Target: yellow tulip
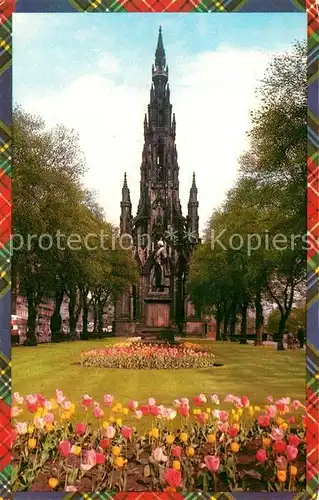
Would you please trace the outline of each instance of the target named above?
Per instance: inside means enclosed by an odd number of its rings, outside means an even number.
[[[187,456],[191,457],[194,456],[195,452],[194,448],[192,447],[188,447],[186,451]]]
[[[82,450],[80,446],[73,445],[72,450],[71,450],[74,455],[78,456],[80,455]]]
[[[54,426],[51,422],[47,422],[49,423],[46,423],[46,430],[49,432],[53,430]]]
[[[28,445],[29,449],[35,449],[37,444],[37,443],[36,439],[30,438],[28,441]]]
[[[187,442],[188,440],[188,433],[184,432],[183,431],[180,435],[180,440],[183,442]]]
[[[173,463],[173,469],[176,469],[174,470],[180,471],[181,469],[181,464],[179,460],[174,460]]]
[[[280,427],[281,430],[286,431],[288,427],[288,424],[286,422],[282,422],[284,423],[281,423],[279,427]]]
[[[251,415],[251,417],[254,413],[254,409],[251,405],[250,407],[249,405],[248,410],[249,415]]]
[[[109,420],[112,424],[113,423],[115,422],[115,418],[111,416],[110,418],[109,416]]]
[[[125,465],[127,461],[122,457],[117,457],[114,462],[114,465],[119,468],[121,468]]]
[[[105,430],[107,427],[109,427],[109,422],[108,421],[104,421],[102,425]]]
[[[239,415],[235,414],[232,416],[232,420],[235,422],[238,422],[239,420]]]
[[[208,434],[206,439],[207,443],[212,444],[214,444],[216,441],[215,435],[211,434]]]
[[[50,487],[50,488],[54,489],[58,486],[59,482],[56,478],[52,478],[52,476],[48,481],[48,483]]]
[[[120,455],[121,449],[119,446],[113,446],[112,449],[112,454],[116,457],[118,457]]]
[[[122,412],[124,415],[128,415],[129,411],[129,409],[127,408],[123,408]]]
[[[211,408],[207,408],[206,411],[208,414],[211,414]]]
[[[68,410],[63,412],[62,411],[61,418],[63,420],[70,420],[71,416],[71,412]]]
[[[172,445],[175,439],[174,435],[170,435],[172,434],[166,436],[166,440],[167,444],[171,445],[171,443]]]
[[[240,427],[238,423],[234,423],[236,424],[233,424],[233,428],[234,426],[238,431],[240,428]]]
[[[53,398],[51,399],[50,400],[50,401],[52,405],[52,410],[56,410],[58,407],[57,401]]]
[[[235,453],[237,453],[238,452],[240,447],[238,443],[236,442],[232,442],[230,447],[232,452]]]
[[[156,439],[158,439],[159,435],[159,429],[157,428],[152,428],[151,433],[150,431],[150,436]]]
[[[255,412],[259,412],[260,411],[260,407],[259,406],[255,406],[254,409]]]
[[[120,427],[122,426],[122,419],[121,418],[117,418],[116,421],[116,425]]]
[[[268,447],[269,447],[271,443],[271,439],[269,438],[263,438],[262,443],[263,441],[263,446],[267,448]]]
[[[276,423],[279,427],[284,421],[281,417],[277,417],[276,422]]]
[[[278,470],[277,473],[277,477],[280,482],[284,483],[286,482],[287,474],[286,476],[286,471],[282,470]]]
[[[290,472],[291,476],[296,476],[298,471],[297,469],[298,468],[292,465],[290,467]]]
[[[238,415],[241,416],[243,415],[243,410],[244,409],[240,408],[238,410]]]
[[[28,426],[28,432],[29,434],[33,434],[35,428],[34,425],[30,424]]]

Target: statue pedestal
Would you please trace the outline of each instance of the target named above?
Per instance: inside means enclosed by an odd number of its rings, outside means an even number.
[[[170,304],[171,300],[166,292],[150,292],[147,298],[145,298],[145,306],[146,312],[145,319],[146,327],[157,328],[168,328],[171,326],[170,321]]]

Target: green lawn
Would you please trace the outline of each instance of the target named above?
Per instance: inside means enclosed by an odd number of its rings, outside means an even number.
[[[168,405],[176,398],[192,396],[199,393],[211,394],[215,393],[222,397],[230,393],[237,395],[247,395],[254,404],[263,404],[267,395],[271,394],[276,397],[287,396],[305,401],[305,352],[300,350],[279,352],[273,347],[259,347],[229,343],[207,342],[219,361],[225,365],[211,369],[166,371],[162,370],[147,370],[143,371],[89,368],[82,368],[79,364],[81,350],[96,347],[101,347],[115,341],[111,338],[97,341],[77,342],[40,345],[36,347],[17,347],[12,349],[12,357],[13,373],[12,378],[13,392],[18,391],[22,395],[39,392],[48,397],[53,396],[56,388],[60,389],[75,402],[80,401],[81,395],[87,393],[100,402],[105,393],[111,393],[124,403],[133,398],[141,402],[153,395],[161,404]]]

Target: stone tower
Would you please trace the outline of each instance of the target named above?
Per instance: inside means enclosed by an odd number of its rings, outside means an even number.
[[[120,228],[122,234],[130,234],[134,243],[134,256],[138,264],[140,275],[137,285],[126,291],[116,304],[116,333],[121,334],[138,334],[153,330],[187,329],[185,325],[189,319],[195,320],[195,314],[185,295],[185,281],[187,276],[189,259],[193,248],[199,242],[198,225],[198,208],[197,191],[194,174],[189,198],[187,218],[182,215],[179,193],[179,170],[177,152],[175,141],[176,133],[176,122],[170,101],[170,91],[168,81],[168,71],[161,29],[160,27],[155,55],[155,61],[152,67],[152,82],[150,92],[150,101],[144,120],[144,143],[140,173],[140,195],[136,217],[132,218],[132,209],[126,174],[122,191]],[[198,324],[198,328],[202,328],[202,324]]]

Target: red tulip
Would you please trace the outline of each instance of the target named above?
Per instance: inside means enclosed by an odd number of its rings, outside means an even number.
[[[290,434],[288,437],[289,446],[290,445],[296,447],[299,445],[300,441],[299,437],[295,434]]]
[[[290,418],[289,416],[288,423],[291,425],[296,423],[296,418],[294,416],[291,416]]]
[[[170,487],[177,488],[181,486],[182,477],[181,472],[175,469],[169,468],[164,470],[164,478]]]
[[[82,395],[82,405],[86,408],[87,408],[93,403],[93,399],[89,396],[88,395],[84,395],[83,397]]]
[[[86,430],[86,424],[82,423],[79,423],[75,425],[75,433],[79,436],[81,436],[85,434]]]
[[[263,427],[268,427],[270,424],[270,419],[269,415],[260,415],[258,418],[258,424],[259,426],[265,428]]]
[[[228,429],[228,434],[232,437],[236,437],[238,433],[238,431],[237,427],[233,426],[230,426]]]
[[[31,413],[35,413],[37,411],[38,405],[35,403],[30,403],[28,401],[26,405],[28,410]]]
[[[197,419],[200,423],[204,424],[202,423],[205,423],[206,419],[206,417],[205,413],[201,413],[197,415]]]
[[[282,441],[277,441],[273,443],[273,448],[276,453],[282,453],[284,452],[286,448],[286,444]]]
[[[105,463],[105,457],[103,453],[98,453],[97,451],[95,456],[96,460],[96,464],[98,465],[101,465]]]
[[[145,405],[143,406],[141,406],[140,409],[141,410],[143,415],[145,416],[149,414],[150,410],[149,406]]]
[[[250,403],[248,397],[244,395],[243,397],[242,395],[241,399],[240,397],[241,403],[244,407],[248,407]]]
[[[267,459],[267,455],[265,450],[263,449],[259,449],[256,454],[256,460],[261,463],[265,462]]]
[[[186,417],[189,415],[189,407],[185,405],[180,405],[182,406],[178,407],[178,412],[181,416]]]
[[[182,448],[180,446],[174,445],[171,450],[171,453],[173,456],[178,458],[181,457]]]
[[[70,453],[71,448],[71,444],[70,441],[66,440],[61,440],[58,446],[59,453],[64,457],[67,457]]]
[[[219,469],[220,465],[220,461],[219,457],[215,456],[208,455],[204,457],[204,461],[207,467],[210,472],[217,472]]]
[[[106,449],[109,447],[110,443],[111,442],[107,439],[102,439],[100,442],[100,444],[101,448],[105,450]]]
[[[151,415],[156,417],[157,416],[160,414],[160,409],[159,407],[155,405],[150,407],[150,411]]]
[[[121,430],[121,435],[126,439],[130,439],[132,435],[132,428],[128,427],[129,426],[124,426]]]
[[[219,418],[222,422],[226,422],[228,419],[228,412],[224,411],[220,411],[219,414]]]
[[[287,457],[288,460],[291,461],[295,460],[298,454],[298,449],[294,446],[288,445],[286,448],[285,453]]]

